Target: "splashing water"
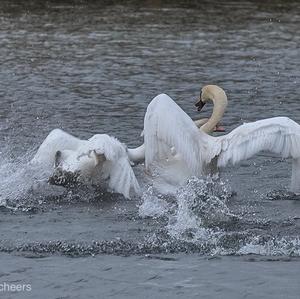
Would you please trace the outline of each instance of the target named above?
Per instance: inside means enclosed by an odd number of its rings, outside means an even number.
[[[166,228],[170,237],[180,240],[195,242],[199,242],[216,241],[216,237],[220,236],[222,233],[215,225],[213,229],[208,227],[211,223],[215,223],[221,221],[226,221],[234,216],[229,210],[226,204],[226,200],[233,194],[228,185],[223,182],[212,177],[203,179],[195,178],[190,179],[185,186],[178,188],[174,196],[165,196],[156,193],[152,185],[145,191],[142,197],[142,203],[139,208],[139,215],[142,217],[168,217]]]
[[[298,237],[273,234],[268,228],[268,221],[253,220],[249,221],[243,216],[238,217],[232,213],[228,206],[228,201],[233,194],[228,183],[212,177],[206,178],[191,178],[185,186],[177,188],[175,193],[168,195],[161,194],[152,186],[147,187],[141,198],[141,203],[138,207],[138,215],[142,218],[149,218],[155,220],[149,232],[139,240],[99,240],[95,243],[88,241],[71,241],[66,238],[56,242],[45,240],[30,241],[19,244],[12,241],[11,245],[4,240],[0,245],[0,251],[7,252],[15,251],[45,253],[56,252],[62,254],[80,255],[109,253],[110,254],[138,254],[184,252],[214,255],[245,255],[252,254],[272,256],[300,256],[300,242]],[[38,208],[50,198],[50,203],[57,205],[82,201],[89,203],[89,199],[96,200],[100,199],[90,189],[86,189],[81,192],[77,190],[67,192],[63,187],[48,185],[47,180],[50,174],[41,169],[35,168],[27,164],[33,152],[29,152],[18,158],[0,156],[0,205],[13,210],[30,211],[25,209],[29,207]],[[55,194],[65,192],[59,201],[55,201]],[[109,194],[106,199],[111,200],[113,195]]]
[[[255,236],[252,240],[240,248],[237,252],[238,255],[252,254],[261,255],[284,256],[282,255],[293,256],[300,256],[300,238],[279,238],[281,239],[272,238],[268,240],[263,240],[263,237]]]
[[[24,157],[15,159],[8,158],[2,157],[0,164],[0,171],[1,179],[0,194],[1,204],[5,205],[8,200],[17,200],[24,195],[29,187],[29,181],[32,181],[31,177],[26,172],[26,154]]]
[[[161,217],[167,213],[170,207],[168,203],[161,194],[156,195],[153,186],[149,186],[146,191],[142,194],[142,205],[139,206],[139,215],[144,218],[148,217],[155,218]]]
[[[152,186],[145,191],[142,197],[142,203],[139,208],[139,217],[165,218],[166,222],[160,222],[165,226],[150,236],[146,241],[158,247],[166,248],[172,251],[199,252],[212,255],[246,255],[251,254],[271,256],[300,256],[300,242],[298,237],[274,235],[268,228],[268,221],[264,220],[250,220],[241,216],[237,216],[231,212],[227,204],[228,200],[233,194],[229,185],[221,180],[210,177],[204,179],[194,178],[190,179],[185,186],[178,188],[175,196],[164,196],[156,192]]]
[[[33,154],[33,151],[29,151],[23,155],[16,158],[2,156],[0,160],[0,178],[1,182],[0,189],[0,205],[9,208],[17,208],[32,199],[36,199],[47,194],[51,188],[47,182],[50,174],[48,171],[39,166],[33,166],[28,163]]]

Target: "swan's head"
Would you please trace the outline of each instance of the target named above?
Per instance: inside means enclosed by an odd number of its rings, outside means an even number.
[[[105,161],[105,155],[97,154],[94,150],[87,153],[81,153],[81,154],[76,151],[68,150],[64,150],[62,151],[57,151],[55,157],[54,173],[50,179],[49,178],[50,183],[58,185],[71,186],[90,179],[97,168],[101,164]]]
[[[213,113],[208,121],[203,125],[199,128],[204,132],[209,133],[216,131],[224,132],[226,130],[220,126],[219,122],[220,122],[227,106],[227,97],[223,89],[215,85],[205,85],[201,90],[200,97],[195,105],[199,112],[207,102],[212,101],[214,105]]]
[[[202,111],[201,110],[207,102],[211,101],[213,102],[215,106],[222,107],[224,112],[228,103],[226,94],[223,89],[216,85],[206,85],[201,89],[200,96],[195,105],[198,109],[198,111]]]

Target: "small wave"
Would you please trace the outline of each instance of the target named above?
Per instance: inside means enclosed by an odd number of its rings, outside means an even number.
[[[67,240],[38,241],[23,243],[16,243],[15,241],[3,240],[0,243],[0,252],[19,254],[26,256],[30,255],[33,257],[47,256],[56,254],[73,257],[92,256],[103,254],[118,255],[127,255],[166,254],[186,253],[191,254],[195,253],[203,255],[217,256],[236,255],[240,256],[244,255],[279,256],[300,257],[300,242],[299,238],[283,237],[279,239],[270,236],[266,237],[250,236],[244,233],[236,233],[232,234],[226,234],[214,239],[210,238],[205,241],[192,242],[188,241],[180,240],[161,234],[154,234],[140,241],[134,240],[113,239],[113,240],[96,240],[82,242]]]
[[[271,201],[278,200],[300,200],[300,195],[298,195],[294,193],[287,190],[275,190],[266,194],[265,198],[268,200],[273,200]]]
[[[237,251],[237,255],[244,255],[251,254],[271,256],[300,256],[300,238],[294,238],[288,237],[276,238],[272,237],[266,240],[266,238],[262,237],[256,236],[248,243],[243,246]]]

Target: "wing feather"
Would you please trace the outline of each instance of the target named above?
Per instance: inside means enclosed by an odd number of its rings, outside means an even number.
[[[227,135],[216,138],[221,146],[218,161],[218,166],[224,166],[229,163],[234,164],[249,158],[262,151],[267,151],[279,154],[284,158],[291,157],[297,160],[300,156],[300,126],[292,120],[286,117],[276,117],[245,124],[240,126]]]
[[[170,150],[173,146],[194,175],[201,175],[203,172],[203,166],[211,160],[220,150],[218,145],[212,137],[200,131],[190,117],[166,94],[160,94],[152,100],[147,109],[144,120],[145,159],[146,168],[156,161],[167,158],[170,154]]]
[[[125,197],[130,198],[130,191],[137,193],[139,192],[139,185],[135,175],[133,171],[126,151],[126,147],[117,139],[111,136],[104,134],[98,134],[89,139],[89,150],[94,150],[98,154],[102,154],[106,157],[105,165],[105,169],[106,175],[110,178],[108,183],[110,188],[119,193],[122,193]]]
[[[109,187],[119,193],[122,193],[126,198],[130,198],[130,195],[131,191],[138,194],[140,190],[140,188],[138,182],[134,173],[130,165],[129,161],[127,157],[122,157],[116,161],[114,161],[114,163],[109,162]]]
[[[68,150],[76,150],[80,146],[82,146],[86,142],[75,137],[60,129],[53,129],[45,139],[38,149],[35,155],[30,163],[33,164],[38,164],[42,165],[47,168],[51,169],[54,165],[55,155],[57,151]]]

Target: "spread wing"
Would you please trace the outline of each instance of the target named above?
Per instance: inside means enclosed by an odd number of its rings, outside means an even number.
[[[204,165],[210,161],[219,151],[219,147],[212,137],[200,131],[190,117],[166,94],[160,94],[151,101],[147,108],[144,120],[145,159],[146,169],[155,162],[167,159],[172,153],[171,148],[175,148],[176,153],[180,155],[180,157],[191,171],[192,174],[197,176],[202,174]]]
[[[224,166],[229,163],[235,164],[242,160],[247,159],[262,151],[267,151],[279,154],[284,158],[290,157],[293,158],[291,185],[291,192],[300,193],[300,126],[292,120],[286,117],[277,117],[275,118],[265,119],[251,123],[245,124],[237,128],[227,135],[217,138],[220,144],[220,151],[218,161],[218,166]]]
[[[249,158],[262,151],[267,151],[279,154],[284,158],[291,157],[295,159],[300,158],[300,126],[292,120],[286,117],[276,117],[257,121],[252,123],[247,123],[240,126],[227,135],[215,138],[220,144],[220,151],[218,161],[218,166],[224,166],[228,163],[236,164],[241,161]]]

